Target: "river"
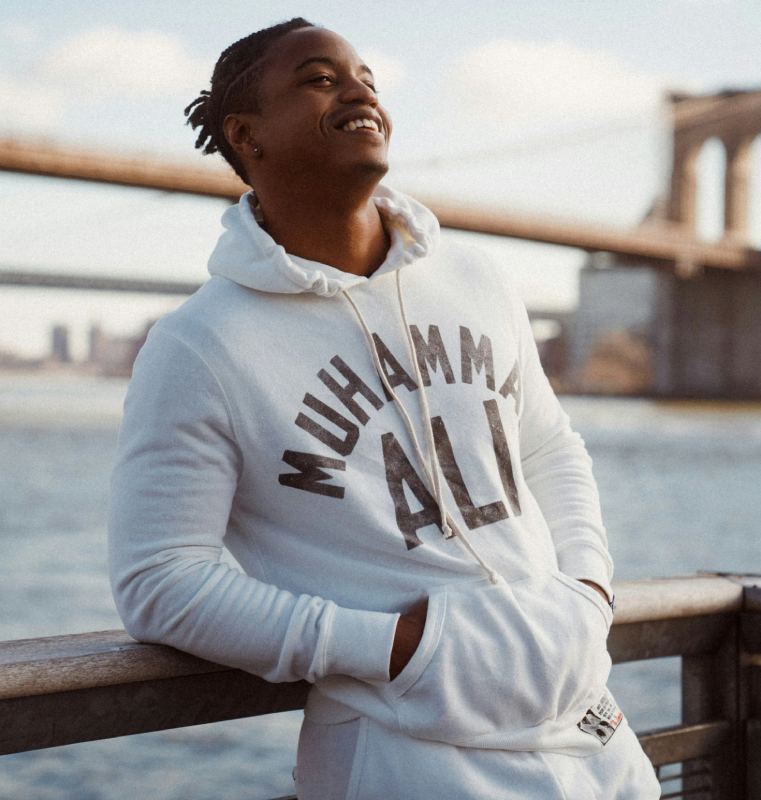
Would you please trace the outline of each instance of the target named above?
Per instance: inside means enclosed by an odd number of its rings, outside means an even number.
[[[108,587],[106,560],[106,505],[126,380],[48,374],[0,375],[0,640],[121,628]],[[567,397],[561,400],[592,455],[618,579],[681,575],[698,571],[761,572],[761,404],[662,403],[645,400]],[[137,797],[147,800],[218,800],[220,796],[264,800],[293,792],[291,776],[301,712],[242,720],[0,757],[0,800],[113,800]],[[615,666],[610,687],[636,730],[679,722],[678,658]]]

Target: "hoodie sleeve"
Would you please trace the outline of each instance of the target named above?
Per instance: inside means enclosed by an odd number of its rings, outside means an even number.
[[[594,581],[611,597],[612,560],[608,552],[606,533],[602,522],[598,491],[592,472],[592,462],[579,435],[571,430],[569,418],[562,409],[541,365],[525,307],[514,294],[513,305],[517,328],[521,381],[520,420],[521,457],[524,477],[546,520],[552,536],[560,570],[571,577]]]
[[[389,681],[389,660],[398,614],[346,609],[320,597],[296,595],[246,575],[219,561],[242,463],[224,393],[207,364],[185,344],[164,331],[154,329],[136,363],[126,402],[111,490],[109,517],[109,557],[111,582],[117,608],[130,635],[143,641],[167,644],[210,660],[245,670],[273,681],[315,680],[329,674],[345,674],[364,680]]]

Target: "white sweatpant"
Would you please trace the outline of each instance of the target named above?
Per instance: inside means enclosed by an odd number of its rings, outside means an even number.
[[[296,784],[299,800],[468,800],[653,800],[660,798],[660,787],[650,763],[629,726],[624,722],[600,753],[584,758],[546,752],[516,752],[458,747],[438,742],[410,738],[401,732],[388,729],[365,717],[343,723],[325,726],[305,719],[299,742]]]

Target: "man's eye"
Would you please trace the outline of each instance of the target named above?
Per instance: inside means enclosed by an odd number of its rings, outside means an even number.
[[[311,82],[316,83],[324,82],[328,83],[332,80],[330,76],[324,75],[319,75],[311,79]]]

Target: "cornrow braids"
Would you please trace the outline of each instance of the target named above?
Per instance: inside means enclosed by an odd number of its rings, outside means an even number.
[[[250,183],[244,166],[224,135],[223,126],[225,117],[231,113],[248,112],[259,113],[257,90],[264,66],[263,59],[272,44],[293,30],[315,26],[304,18],[298,17],[251,34],[237,41],[222,52],[212,74],[210,90],[202,90],[199,96],[183,111],[193,129],[201,128],[194,146],[205,154],[220,153],[244,182]]]

